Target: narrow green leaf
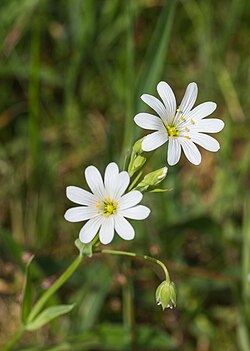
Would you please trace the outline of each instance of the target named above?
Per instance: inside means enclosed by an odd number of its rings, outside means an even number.
[[[145,63],[143,67],[139,81],[138,90],[138,95],[140,95],[144,92],[150,93],[155,86],[160,77],[162,73],[163,68],[166,63],[166,56],[170,35],[173,24],[174,17],[177,1],[173,0],[169,0],[171,1],[166,1],[152,36],[148,50],[146,54]],[[142,102],[138,100],[137,110],[139,110]]]
[[[33,255],[29,260],[26,266],[25,277],[25,281],[23,289],[22,301],[21,310],[21,320],[24,325],[26,325],[29,314],[31,309],[32,301],[32,289],[31,282],[32,284],[31,278],[31,274],[30,270],[31,266],[31,263],[34,257]]]
[[[71,305],[59,305],[51,307],[48,308],[43,311],[31,322],[26,326],[26,330],[31,331],[36,330],[40,328],[44,325],[48,323],[52,320],[60,316],[70,312],[74,307],[75,305],[73,304]]]
[[[174,190],[172,188],[168,189],[165,189],[157,188],[149,191],[150,192],[157,192],[155,193],[164,192],[168,192]]]

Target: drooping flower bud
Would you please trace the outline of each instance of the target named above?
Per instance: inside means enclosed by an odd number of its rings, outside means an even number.
[[[134,144],[131,155],[130,162],[128,168],[128,172],[131,178],[140,168],[142,168],[146,161],[147,161],[146,154],[142,149],[142,146],[141,148],[143,138],[141,139],[140,139]]]
[[[155,187],[164,180],[167,174],[168,169],[166,166],[155,171],[148,173],[143,179],[137,186],[136,189],[140,191],[152,191],[157,188]]]
[[[175,284],[172,282],[164,280],[160,285],[159,285],[156,291],[156,301],[157,305],[161,305],[164,311],[165,308],[171,308],[176,307],[176,295]]]

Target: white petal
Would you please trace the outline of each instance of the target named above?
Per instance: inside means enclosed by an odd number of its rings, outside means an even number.
[[[98,198],[102,198],[105,197],[105,194],[103,182],[101,175],[97,168],[93,166],[88,166],[85,171],[85,175],[87,183],[91,190]]]
[[[174,118],[176,111],[176,101],[175,96],[171,88],[167,83],[162,81],[157,85],[157,89],[158,93],[163,101],[164,104],[166,108],[166,116],[168,120],[168,122],[171,122],[173,116]]]
[[[180,109],[182,112],[182,114],[184,114],[190,111],[192,108],[197,98],[198,90],[197,84],[193,82],[189,84],[185,92],[184,96],[180,105]]]
[[[132,240],[134,237],[135,236],[135,232],[132,226],[125,218],[118,214],[114,217],[115,225],[115,230],[122,239],[127,240]]]
[[[73,186],[68,186],[66,189],[66,195],[68,199],[75,203],[83,205],[95,205],[97,201],[97,199],[94,195],[87,191],[79,187]]]
[[[126,171],[122,171],[118,176],[117,179],[117,183],[114,187],[114,189],[112,190],[114,194],[114,198],[115,200],[119,200],[120,198],[124,193],[128,186],[130,182],[130,178],[128,173]]]
[[[143,196],[141,192],[137,190],[134,190],[122,196],[119,202],[118,207],[119,205],[119,210],[121,209],[125,209],[136,205],[142,200]]]
[[[65,219],[70,222],[78,222],[87,220],[96,216],[97,216],[97,210],[94,208],[92,208],[80,206],[81,207],[76,207],[68,209],[65,213],[64,216]]]
[[[119,169],[116,163],[113,162],[107,165],[104,176],[104,181],[106,193],[106,197],[110,197],[113,200],[115,193],[114,195],[114,190],[116,187],[118,179]]]
[[[199,145],[205,149],[209,151],[216,152],[220,149],[220,145],[218,141],[212,137],[208,135],[200,133],[190,133],[191,140],[195,143]]]
[[[189,139],[183,138],[184,137],[179,137],[179,141],[188,160],[195,165],[199,165],[201,161],[201,155],[198,149],[193,142]]]
[[[134,118],[135,123],[139,126],[144,129],[151,130],[165,130],[164,124],[160,118],[155,116],[151,114],[145,113],[138,113]]]
[[[141,97],[142,100],[149,106],[164,120],[167,118],[167,114],[166,109],[162,102],[155,97],[151,95],[147,94],[143,94]]]
[[[84,243],[88,243],[91,242],[97,233],[101,225],[104,221],[104,216],[100,215],[96,217],[89,220],[82,228],[80,232],[79,237],[80,241]]]
[[[102,225],[101,226],[99,234],[100,242],[103,244],[108,244],[113,240],[114,234],[114,220],[113,216],[109,216],[111,217],[106,217]]]
[[[176,138],[172,137],[174,138],[169,138],[168,150],[168,154],[167,159],[169,165],[174,165],[178,163],[181,155],[181,151],[180,142],[179,144],[178,138]]]
[[[208,116],[214,112],[217,106],[216,103],[212,102],[205,102],[197,106],[191,111],[186,114],[185,117],[186,120],[191,119],[192,119],[195,121],[201,120],[202,119]]]
[[[145,151],[151,151],[156,149],[165,143],[168,139],[168,137],[167,132],[159,131],[157,131],[144,137],[143,141],[142,142],[142,149]]]
[[[194,125],[192,126],[192,130],[190,129],[191,131],[199,132],[216,133],[221,131],[224,127],[224,123],[222,120],[214,118],[209,118],[211,119],[204,119],[200,121],[199,121]]]
[[[125,209],[120,212],[121,215],[127,218],[138,220],[142,220],[148,217],[150,213],[150,209],[148,207],[141,205],[139,205],[134,207]]]

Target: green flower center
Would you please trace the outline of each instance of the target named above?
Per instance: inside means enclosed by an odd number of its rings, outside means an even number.
[[[168,125],[166,128],[167,132],[169,136],[170,137],[179,136],[180,134],[180,133],[176,128],[176,127],[172,125]]]

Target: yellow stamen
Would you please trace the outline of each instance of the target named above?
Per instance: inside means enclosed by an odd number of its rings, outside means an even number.
[[[111,199],[109,198],[104,198],[103,203],[103,214],[105,217],[110,216],[116,213],[117,211],[117,202],[115,201],[111,201]]]
[[[189,132],[189,130],[186,126],[185,129],[185,131]]]
[[[181,121],[185,121],[184,117],[182,115],[180,118]]]
[[[193,119],[191,119],[191,122],[194,126],[195,123]]]
[[[187,135],[183,136],[188,139],[189,139],[191,138]]]
[[[95,207],[98,208],[100,207],[100,204],[96,204]]]
[[[167,132],[170,138],[175,137],[173,136],[177,136],[181,133],[175,128],[177,127],[169,125],[166,127],[167,131]]]
[[[179,106],[176,111],[179,112],[181,112],[181,110]]]

